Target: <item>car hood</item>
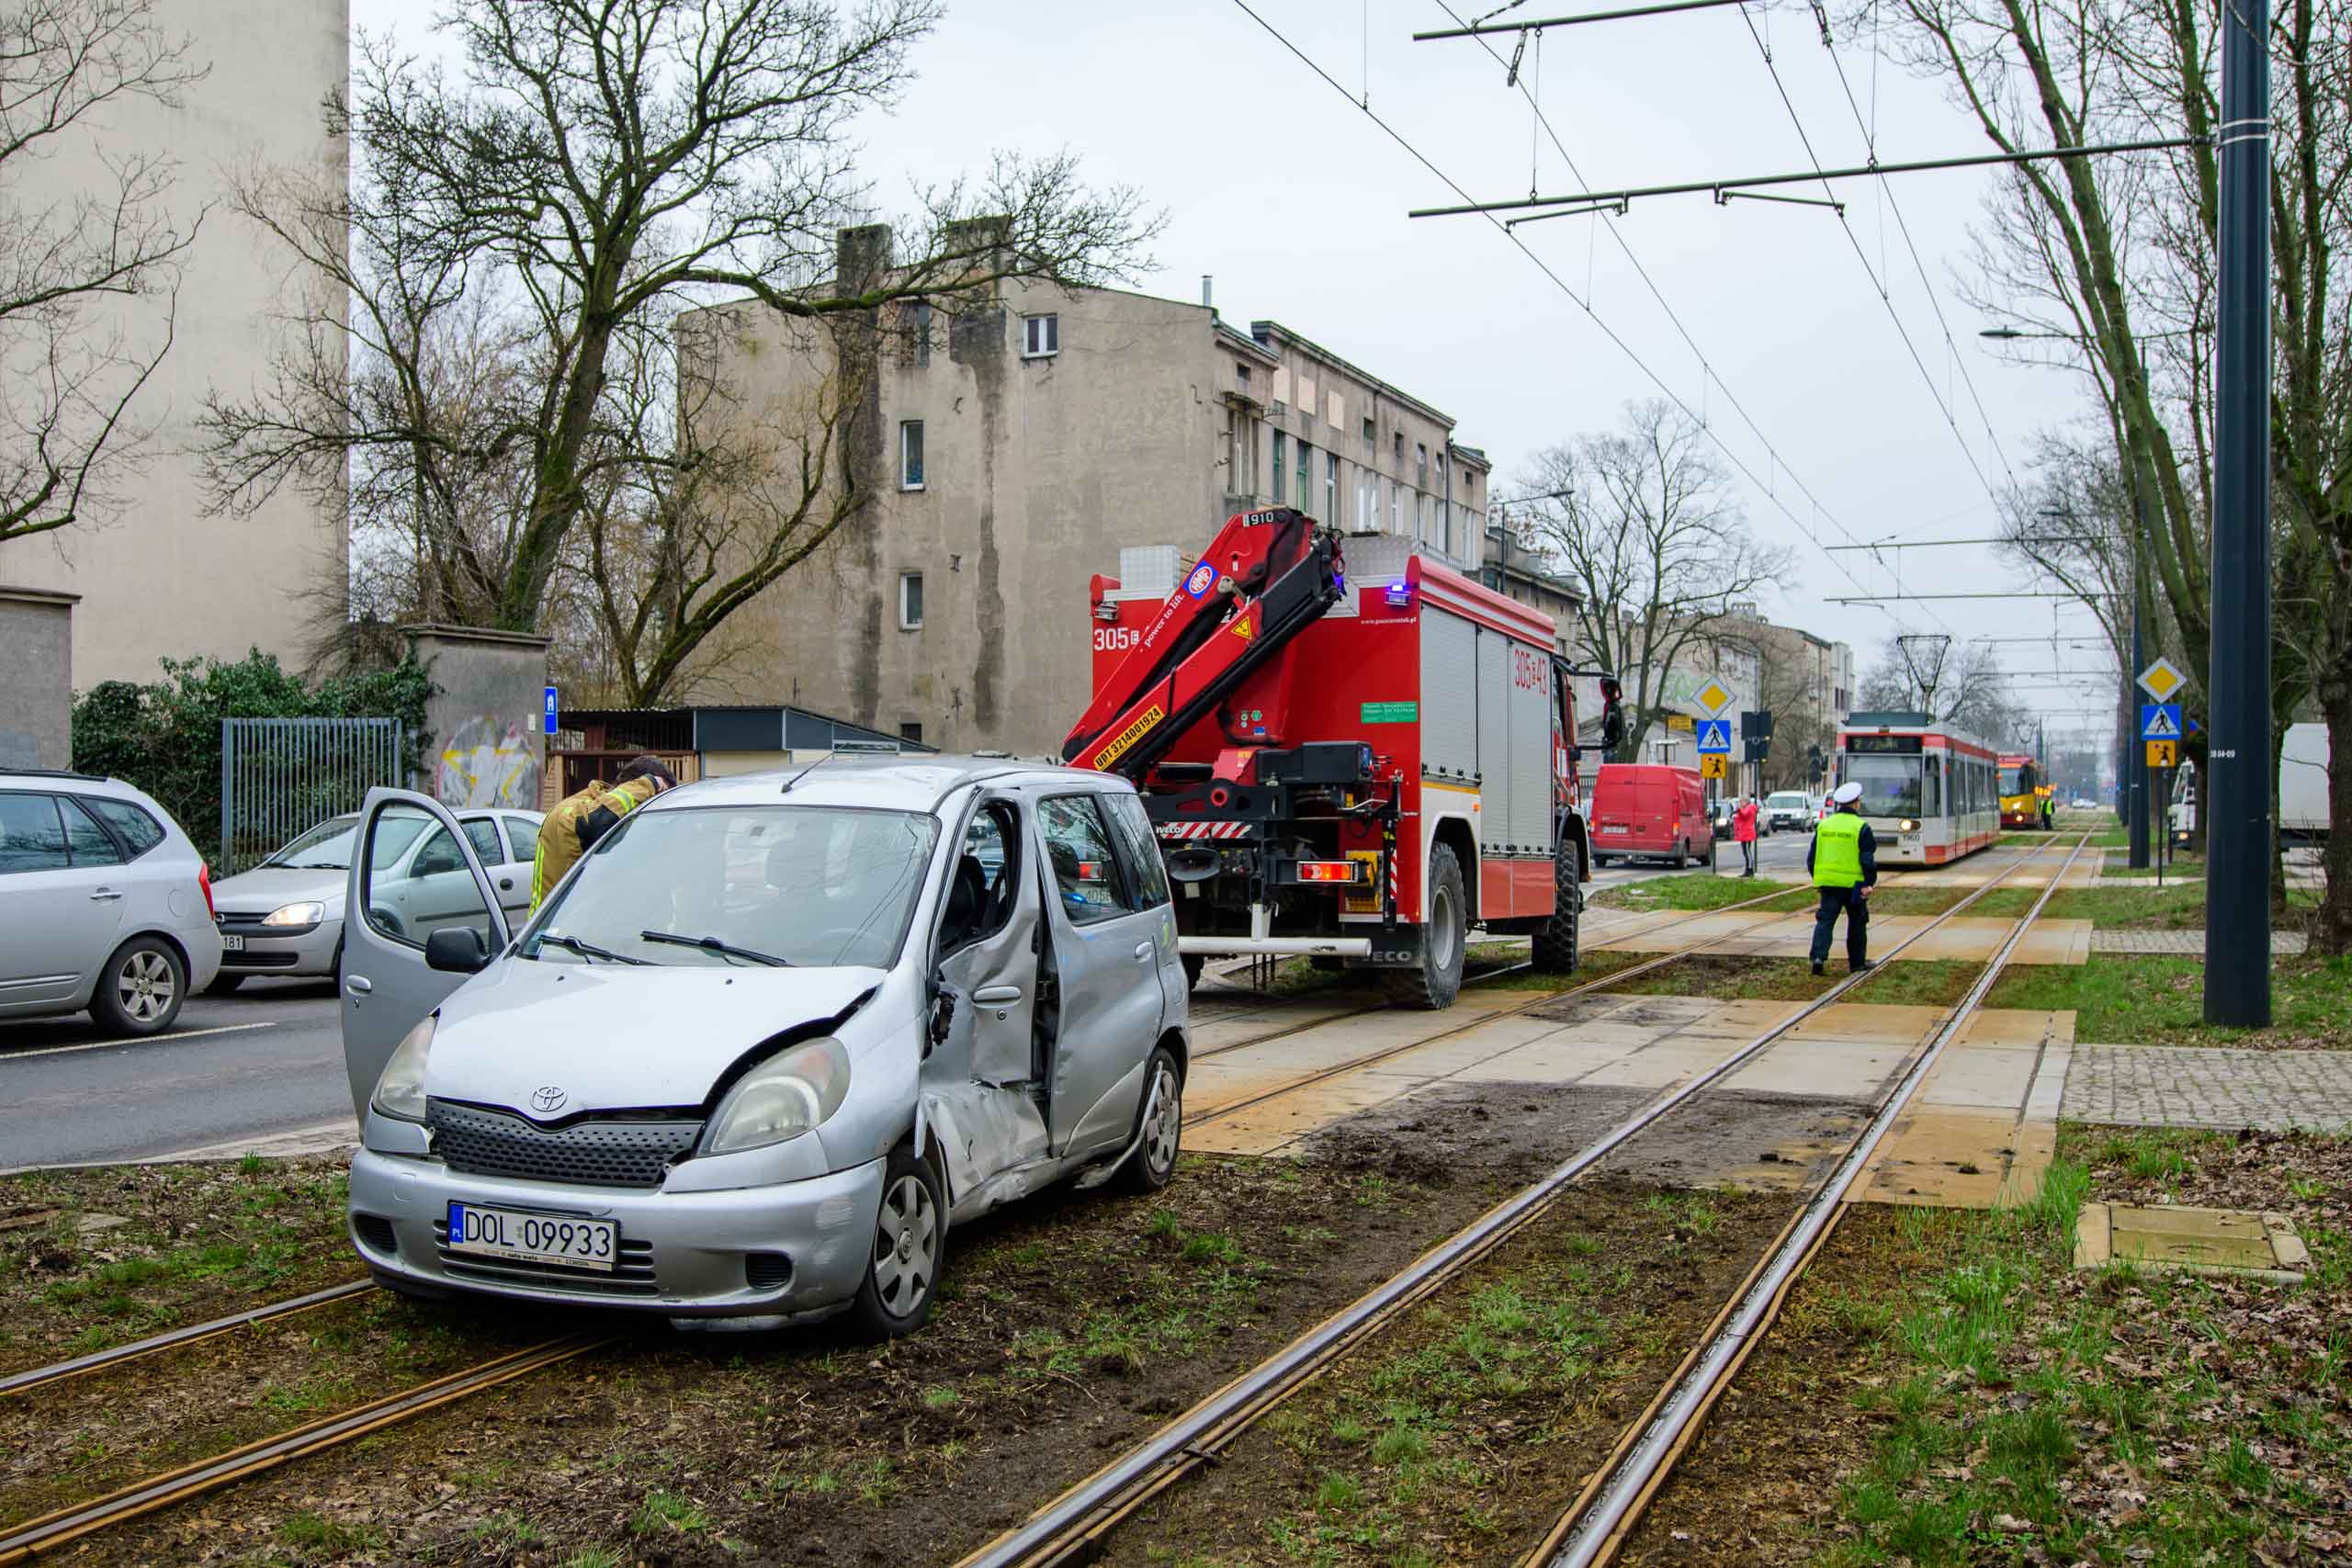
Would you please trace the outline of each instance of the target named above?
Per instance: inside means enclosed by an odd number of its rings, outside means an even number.
[[[289,902],[318,901],[327,905],[330,917],[339,914],[348,874],[344,870],[280,868],[265,865],[213,883],[214,908],[220,912],[266,914]]]
[[[706,1101],[718,1076],[748,1051],[781,1031],[838,1015],[886,976],[876,968],[750,969],[684,964],[642,968],[614,964],[580,964],[515,958],[503,961],[461,987],[445,1002],[429,1056],[425,1089],[434,1097],[509,1107],[544,1116],[565,1117],[585,1111],[695,1106]],[[540,1089],[561,1090],[562,1102],[544,1108],[533,1099]]]

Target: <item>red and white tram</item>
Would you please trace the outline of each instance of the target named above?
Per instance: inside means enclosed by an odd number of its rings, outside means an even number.
[[[1838,783],[1856,782],[1863,786],[1859,810],[1871,827],[1880,865],[1930,865],[1947,863],[1995,843],[2000,833],[1999,758],[1993,747],[1919,712],[1856,713],[1839,726],[1835,763]]]

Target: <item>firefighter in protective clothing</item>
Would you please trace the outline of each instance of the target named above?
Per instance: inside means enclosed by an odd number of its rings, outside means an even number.
[[[584,789],[564,799],[544,817],[537,841],[532,881],[531,908],[534,914],[548,894],[579,859],[628,812],[677,783],[666,765],[650,755],[638,757],[624,764],[610,785],[593,780]]]
[[[1863,790],[1860,782],[1847,782],[1831,796],[1835,808],[1817,824],[1805,863],[1820,897],[1810,953],[1812,974],[1823,975],[1839,912],[1847,917],[1846,949],[1850,971],[1859,973],[1875,966],[1867,957],[1868,897],[1877,877],[1874,835],[1857,809]]]

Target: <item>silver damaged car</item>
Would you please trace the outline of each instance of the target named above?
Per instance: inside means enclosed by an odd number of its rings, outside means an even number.
[[[472,898],[444,901],[432,922],[379,920],[424,820],[460,833],[444,808],[424,795],[380,789],[365,805],[346,892],[347,925],[342,1001],[346,1065],[365,1144],[351,1165],[352,1242],[381,1281],[415,1294],[459,1292],[637,1308],[688,1323],[765,1325],[851,1313],[869,1334],[901,1335],[929,1315],[951,1226],[1062,1179],[1156,1189],[1174,1170],[1188,1053],[1187,990],[1166,879],[1143,804],[1126,783],[1102,774],[986,760],[836,756],[808,769],[690,784],[662,795],[597,842],[516,936],[471,853]]]

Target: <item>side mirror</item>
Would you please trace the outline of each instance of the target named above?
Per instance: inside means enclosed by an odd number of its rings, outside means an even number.
[[[471,926],[458,926],[440,929],[429,933],[424,951],[426,966],[432,970],[461,974],[478,973],[488,965],[489,955],[481,932]]]

